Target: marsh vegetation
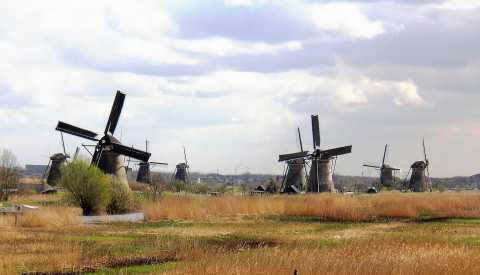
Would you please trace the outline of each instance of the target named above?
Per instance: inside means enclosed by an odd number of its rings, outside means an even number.
[[[399,274],[455,274],[480,272],[480,194],[476,192],[450,192],[414,194],[384,192],[374,195],[342,195],[327,194],[300,196],[223,196],[165,195],[159,200],[142,204],[146,221],[139,223],[109,223],[85,224],[80,217],[82,209],[66,206],[63,193],[45,196],[15,197],[14,201],[43,206],[38,212],[25,213],[18,217],[18,226],[14,226],[14,216],[0,216],[0,251],[4,259],[0,264],[0,274],[71,272],[109,274],[155,273],[191,274],[292,274],[295,269],[301,274],[350,274],[354,273]]]

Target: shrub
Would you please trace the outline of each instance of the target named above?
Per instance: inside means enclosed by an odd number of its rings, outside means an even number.
[[[13,190],[17,188],[18,183],[19,179],[19,169],[17,166],[17,159],[14,153],[8,149],[3,149],[0,154],[0,201],[7,201]]]
[[[272,194],[277,193],[278,189],[278,186],[275,180],[276,179],[270,178],[268,181],[266,188],[266,192]]]
[[[63,167],[59,184],[67,189],[67,196],[75,206],[79,206],[83,211],[83,215],[97,214],[103,212],[110,201],[111,189],[110,181],[98,167],[90,164],[85,160],[79,160],[77,159]]]
[[[107,175],[112,189],[111,194],[111,198],[109,203],[107,206],[107,212],[110,214],[119,214],[126,213],[130,212],[134,210],[135,204],[132,191],[125,185],[121,182],[113,175]]]

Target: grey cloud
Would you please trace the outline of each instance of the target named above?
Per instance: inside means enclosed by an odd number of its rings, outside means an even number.
[[[62,59],[68,64],[78,67],[91,69],[106,72],[128,72],[142,75],[161,76],[169,77],[176,76],[195,76],[202,75],[212,69],[208,63],[203,63],[194,66],[178,64],[153,64],[148,60],[138,58],[134,58],[122,56],[92,56],[80,49],[61,49]]]
[[[31,101],[32,100],[24,95],[22,95],[18,94],[12,91],[11,88],[6,85],[2,83],[0,83],[0,108],[11,109],[15,109],[27,107],[32,107],[36,105]]]
[[[270,43],[275,43],[293,40],[301,40],[310,37],[314,27],[301,21],[301,18],[297,18],[288,7],[280,4],[268,3],[246,7],[230,7],[225,5],[221,2],[209,3],[202,2],[199,2],[195,7],[176,15],[180,31],[179,35],[183,37],[196,38],[200,38],[220,36],[243,41],[264,41]]]

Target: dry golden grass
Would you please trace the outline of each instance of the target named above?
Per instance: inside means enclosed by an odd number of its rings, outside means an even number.
[[[82,269],[93,271],[100,267],[144,265],[166,261],[180,261],[178,265],[167,273],[182,274],[292,274],[295,268],[302,274],[480,274],[480,233],[479,220],[429,220],[424,217],[479,217],[480,193],[468,192],[453,192],[412,194],[385,192],[379,194],[354,196],[338,194],[325,194],[301,196],[225,196],[217,197],[168,195],[160,202],[144,205],[144,215],[149,220],[179,220],[180,222],[165,221],[140,223],[114,223],[87,225],[78,220],[80,209],[64,207],[41,207],[39,211],[19,215],[19,226],[13,227],[12,216],[0,216],[0,274],[14,274],[39,271],[49,273]],[[411,218],[409,219],[378,219],[374,222],[361,222],[374,218]]]
[[[78,249],[78,244],[70,242],[58,240],[56,236],[52,234],[42,234],[33,236],[20,231],[16,228],[5,228],[0,231],[0,253],[2,256],[2,261],[0,261],[0,274],[18,274],[22,273],[42,270],[48,266],[47,270],[61,270],[73,266],[81,257],[81,250]]]
[[[83,221],[80,217],[82,213],[81,208],[67,207],[42,207],[37,210],[26,211],[17,214],[17,227],[49,227],[72,226],[83,224]],[[15,227],[15,216],[12,212],[8,214],[0,216],[0,228]]]
[[[260,197],[240,196],[222,196],[218,197],[196,196],[170,195],[172,196],[164,196],[162,200],[156,203],[143,205],[143,212],[146,220],[207,220],[213,217],[223,216],[242,215],[275,214],[283,214],[285,206],[285,197],[270,197],[264,196]]]
[[[366,221],[373,218],[412,218],[417,217],[424,212],[433,212],[433,217],[472,218],[480,217],[480,194],[472,192],[416,193],[383,192],[375,195],[362,195],[358,196],[335,194],[322,194],[308,195],[300,197],[286,196],[228,196],[216,197],[173,195],[165,196],[161,201],[143,206],[143,212],[146,219],[150,221],[159,220],[192,220],[196,221],[209,220],[216,217],[225,217],[239,215],[273,214],[295,216],[313,216],[328,221]]]
[[[212,253],[206,253],[200,257],[199,261],[189,263],[182,268],[172,273],[175,274],[293,274],[295,269],[301,274],[450,274],[478,274],[480,270],[480,255],[477,248],[457,246],[446,244],[414,243],[406,243],[395,241],[384,241],[373,238],[368,238],[344,245],[310,248],[306,247],[279,247],[224,254]]]

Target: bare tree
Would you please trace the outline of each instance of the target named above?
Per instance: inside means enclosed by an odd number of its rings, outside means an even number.
[[[7,201],[10,195],[13,191],[18,186],[19,176],[19,170],[17,163],[17,159],[15,155],[11,150],[7,149],[3,149],[0,155],[0,201]]]
[[[161,196],[166,187],[167,184],[165,179],[162,174],[158,173],[151,173],[148,179],[147,183],[149,186],[149,190],[150,192],[154,202],[158,200]]]

